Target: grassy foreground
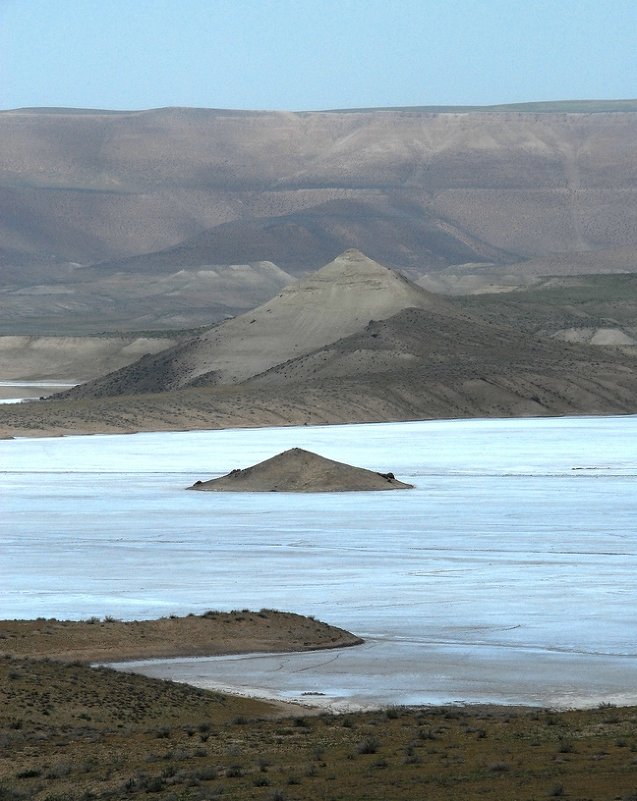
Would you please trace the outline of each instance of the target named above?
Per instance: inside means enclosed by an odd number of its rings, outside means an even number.
[[[494,708],[393,709],[348,715],[314,714],[300,708],[294,716],[283,717],[274,706],[255,700],[231,697],[182,685],[69,661],[14,654],[29,650],[28,642],[56,638],[54,621],[31,621],[32,636],[21,636],[7,623],[0,624],[4,654],[0,659],[0,801],[76,801],[155,798],[167,801],[200,801],[219,798],[273,801],[338,800],[419,801],[483,799],[504,801],[558,798],[633,801],[637,798],[637,708],[604,707],[594,710],[563,712]],[[239,627],[259,613],[236,613],[213,620],[196,618],[215,627]],[[267,613],[271,627],[281,632],[306,618]],[[116,622],[95,621],[91,623],[60,625],[66,629],[108,631]],[[40,644],[30,651],[42,656]]]

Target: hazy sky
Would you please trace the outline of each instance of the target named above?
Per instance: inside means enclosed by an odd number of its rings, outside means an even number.
[[[169,106],[302,110],[328,108],[454,104],[491,104],[539,100],[636,98],[637,94],[637,0],[0,0],[0,109],[35,106],[133,109]]]

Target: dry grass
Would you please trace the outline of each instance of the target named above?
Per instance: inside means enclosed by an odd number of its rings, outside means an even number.
[[[637,708],[603,709],[555,714],[539,710],[470,709],[396,709],[344,716],[299,714],[295,717],[277,718],[265,703],[228,697],[172,683],[75,664],[7,657],[0,661],[2,707],[0,713],[0,800],[69,801],[151,797],[167,801],[223,798],[271,801],[357,800],[518,799],[634,799],[637,791]]]
[[[174,616],[154,620],[125,622],[108,617],[103,619],[93,618],[87,621],[62,621],[51,619],[0,621],[0,654],[41,658],[49,657],[64,661],[117,661],[158,657],[213,655],[246,652],[298,651],[358,645],[361,640],[348,632],[302,615],[265,609],[258,612],[247,610],[229,612],[208,611],[202,615]]]
[[[201,801],[219,798],[273,801],[387,801],[510,800],[525,801],[562,797],[580,801],[633,801],[637,796],[637,708],[602,707],[596,710],[563,712],[494,708],[390,708],[384,711],[345,715],[318,714],[302,709],[282,718],[280,708],[260,701],[231,697],[183,685],[61,660],[101,652],[128,653],[134,640],[148,640],[144,646],[152,652],[165,636],[163,651],[183,652],[185,638],[192,637],[196,647],[218,648],[234,641],[234,650],[251,647],[269,631],[269,647],[299,647],[318,647],[355,637],[298,615],[265,611],[259,613],[239,612],[134,623],[95,619],[81,623],[47,620],[2,622],[4,654],[0,659],[0,801],[83,801],[150,797],[170,801]],[[42,656],[48,651],[60,660]]]

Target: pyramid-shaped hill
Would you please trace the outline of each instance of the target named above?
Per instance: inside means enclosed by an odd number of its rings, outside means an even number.
[[[299,448],[292,448],[253,466],[243,469],[236,469],[224,476],[207,481],[197,481],[190,489],[204,491],[231,492],[334,492],[357,491],[381,491],[412,488],[412,485],[401,482],[390,473],[383,474],[326,458],[312,452]]]
[[[407,308],[416,308],[455,318],[467,317],[449,302],[419,287],[400,274],[375,262],[356,250],[349,250],[318,271],[284,288],[275,298],[247,313],[227,321],[197,338],[143,359],[119,371],[65,393],[65,397],[84,397],[166,391],[185,387],[240,383],[279,364],[306,354],[363,330],[373,320],[384,320]]]

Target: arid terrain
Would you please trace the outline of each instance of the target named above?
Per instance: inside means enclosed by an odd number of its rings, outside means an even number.
[[[0,409],[1,435],[412,419],[434,417],[634,412],[635,404],[637,210],[636,101],[521,104],[513,107],[377,109],[294,113],[172,108],[136,112],[24,109],[0,113],[0,209],[0,380],[84,382],[108,376],[60,401]]]
[[[348,250],[320,270],[286,286],[278,295],[249,312],[197,332],[185,332],[164,342],[168,347],[46,401],[0,407],[0,431],[5,435],[54,434],[403,420],[442,417],[476,417],[630,413],[636,411],[637,367],[636,337],[637,285],[631,273],[556,277],[516,292],[444,297],[432,293],[356,250]],[[94,366],[103,365],[110,340],[104,341],[102,359],[95,352]],[[16,350],[7,363],[17,364]]]
[[[271,704],[85,665],[88,660],[138,655],[324,647],[357,643],[356,637],[296,614],[246,611],[229,613],[208,612],[201,616],[124,623],[108,618],[77,622],[50,620],[2,621],[0,736],[4,745],[0,757],[0,792],[3,799],[34,801],[137,798],[198,801],[217,797],[271,799],[395,799],[504,798],[565,798],[628,801],[634,797],[637,709],[614,708],[556,713],[546,710],[484,707],[392,708],[377,712],[333,715],[308,708]]]
[[[637,413],[637,101],[585,101],[498,107],[374,109],[295,113],[173,108],[134,112],[31,108],[0,112],[0,380],[82,384],[49,400],[0,406],[0,437],[445,418]],[[108,617],[80,622],[46,619],[0,622],[0,801],[74,801],[152,797],[170,801],[203,801],[219,797],[271,801],[399,799],[537,799],[562,797],[582,801],[634,801],[637,797],[637,709],[612,707],[564,712],[510,708],[397,708],[339,716],[299,707],[230,696],[87,664],[159,656],[302,650],[357,645],[358,636],[292,613],[242,611],[124,622]]]
[[[398,489],[410,489],[414,486],[397,480],[392,473],[380,473],[329,459],[300,448],[291,448],[255,465],[242,469],[235,469],[226,475],[206,481],[197,480],[189,489],[201,491],[224,492],[334,492],[357,491],[384,491]]]
[[[106,662],[174,656],[203,656],[248,652],[279,652],[341,647],[359,644],[360,639],[340,629],[300,615],[263,609],[256,613],[248,610],[225,613],[212,610],[201,615],[172,616],[150,621],[122,621],[110,617],[76,621],[41,620],[29,621],[0,621],[0,631],[3,656],[38,658],[52,658],[66,662]]]
[[[591,254],[596,272],[636,270],[637,160],[634,147],[637,123],[637,101],[520,104],[513,107],[376,109],[294,113],[171,108],[135,112],[85,111],[74,109],[23,109],[0,112],[0,334],[49,335],[184,328],[209,324],[267,301],[286,282],[324,265],[352,246],[387,266],[404,270],[411,279],[444,271],[451,289],[472,266],[506,268],[507,282],[524,283],[527,276],[591,271]]]

